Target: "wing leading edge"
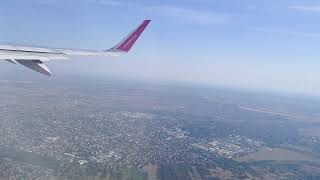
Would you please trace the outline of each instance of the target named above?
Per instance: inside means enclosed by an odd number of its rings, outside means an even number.
[[[46,61],[60,59],[68,59],[68,56],[118,56],[129,52],[142,33],[151,21],[152,20],[144,20],[138,27],[119,43],[115,46],[108,50],[98,51],[82,50],[66,49],[46,48],[25,46],[7,45],[0,45],[0,58],[14,64],[18,63],[33,70],[49,76],[51,75],[49,68],[43,63]]]

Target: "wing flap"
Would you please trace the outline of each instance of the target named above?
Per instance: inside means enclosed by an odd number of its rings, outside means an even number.
[[[51,71],[49,69],[42,61],[38,60],[16,60],[16,62],[35,71],[49,76],[51,75]]]
[[[6,61],[13,64],[17,64],[17,62],[13,59],[5,59]]]

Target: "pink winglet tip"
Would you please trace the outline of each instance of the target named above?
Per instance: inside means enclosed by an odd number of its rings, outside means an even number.
[[[137,40],[148,25],[151,21],[152,20],[144,20],[142,24],[133,32],[117,47],[116,48],[116,49],[121,51],[128,52],[132,47]]]

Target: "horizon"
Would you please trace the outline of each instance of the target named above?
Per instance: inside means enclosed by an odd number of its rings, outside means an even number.
[[[12,75],[5,77],[0,78],[0,83],[17,83],[44,84],[55,85],[63,83],[71,83],[74,85],[78,84],[89,85],[94,85],[107,83],[116,84],[120,84],[126,86],[130,85],[131,86],[147,85],[154,86],[166,86],[171,88],[175,88],[179,89],[183,88],[186,90],[209,90],[213,92],[220,91],[232,94],[233,93],[247,95],[259,96],[264,96],[286,98],[306,100],[310,100],[320,102],[320,96],[316,94],[301,93],[295,92],[277,91],[258,89],[245,88],[239,87],[216,85],[186,81],[172,80],[171,81],[160,79],[136,78],[120,76],[113,75],[103,76],[98,75],[94,75],[68,74],[61,74],[57,76],[45,77],[47,76],[40,76],[30,70],[26,76],[16,76]]]

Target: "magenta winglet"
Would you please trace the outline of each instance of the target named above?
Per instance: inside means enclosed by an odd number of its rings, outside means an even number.
[[[116,49],[125,52],[129,52],[129,51],[132,47],[136,41],[148,25],[151,21],[152,20],[144,20],[142,24],[125,39],[118,45],[114,48]]]

